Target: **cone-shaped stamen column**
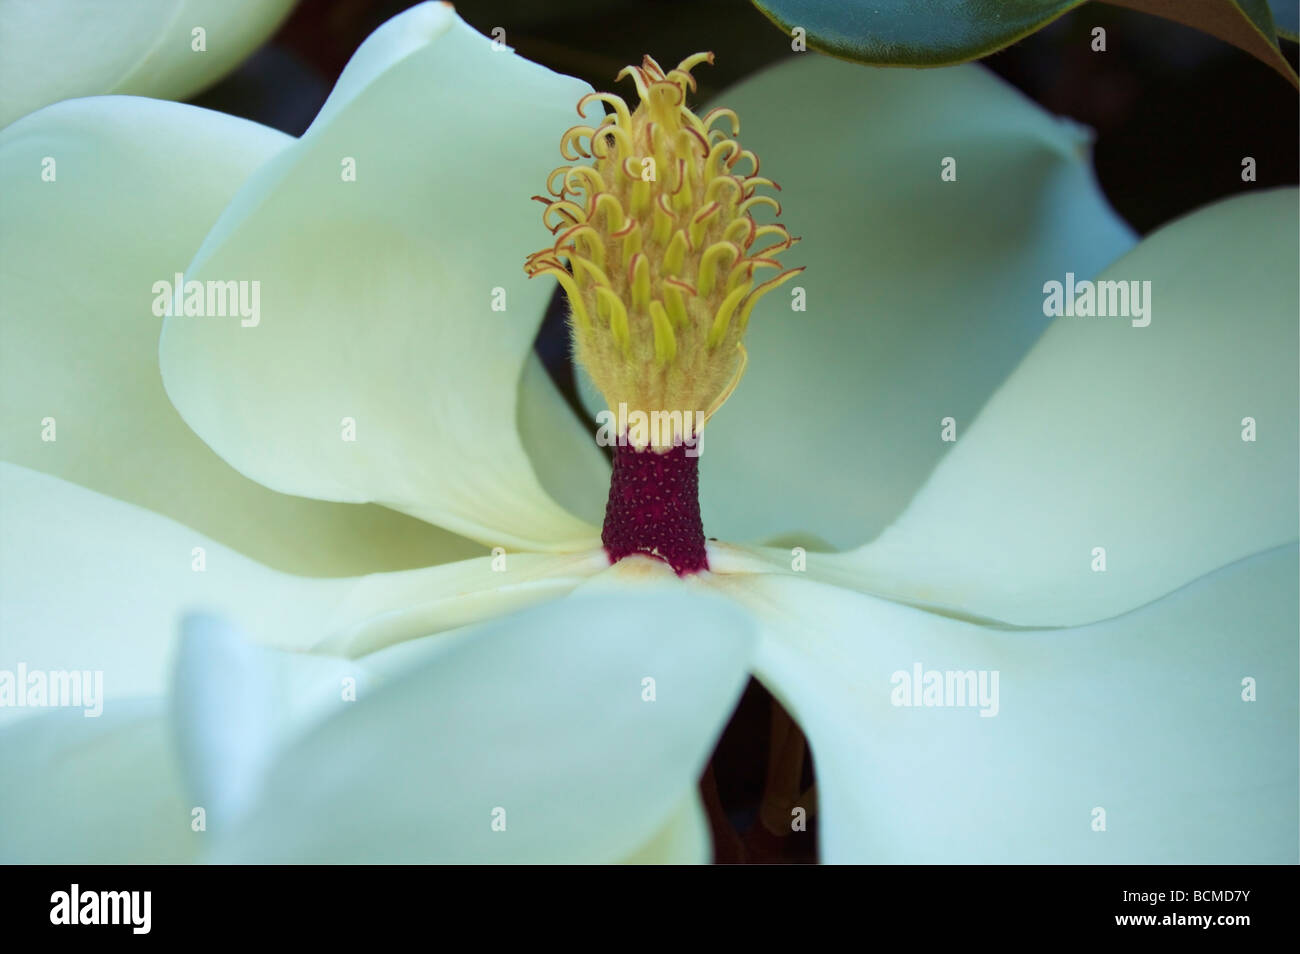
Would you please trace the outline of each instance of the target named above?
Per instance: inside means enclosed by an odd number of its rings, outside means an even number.
[[[744,368],[743,334],[756,301],[803,269],[782,270],[775,257],[797,242],[779,223],[758,224],[753,214],[780,215],[780,202],[756,190],[780,187],[759,174],[759,159],[738,143],[739,121],[733,110],[717,108],[700,118],[685,103],[696,86],[691,69],[714,58],[701,52],[666,72],[651,57],[619,74],[632,80],[640,101],[634,111],[615,94],[591,93],[577,104],[582,117],[590,104],[603,103],[611,109],[597,125],[575,125],[560,138],[565,159],[592,161],[560,167],[548,177],[543,222],[555,236],[554,244],[530,256],[524,268],[530,275],[553,274],[567,292],[575,353],[613,410],[676,414],[671,427],[618,435],[666,459],[657,469],[622,446],[615,458],[615,484],[631,466],[648,480],[667,481],[659,490],[647,484],[645,505],[632,509],[639,514],[691,512],[692,547],[671,549],[700,554],[679,560],[663,552],[655,521],[640,519],[623,527],[612,486],[605,539],[613,558],[632,552],[655,552],[682,573],[704,568],[695,479],[697,460],[684,454],[681,444],[693,445],[704,423],[733,391]],[[692,477],[682,481],[668,461],[680,458]],[[668,501],[670,495],[687,492],[691,501]]]

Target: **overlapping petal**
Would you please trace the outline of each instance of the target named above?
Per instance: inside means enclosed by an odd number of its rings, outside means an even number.
[[[168,706],[154,700],[115,704],[102,720],[84,720],[79,712],[60,712],[32,719],[0,735],[0,752],[8,769],[0,784],[0,857],[7,862],[121,863],[194,861],[208,852],[253,805],[267,771],[283,748],[335,709],[364,704],[374,687],[363,673],[335,659],[267,650],[248,643],[225,621],[212,616],[190,619]],[[648,838],[620,858],[627,864],[707,864],[712,844],[699,794],[692,790]]]
[[[4,598],[0,603],[0,668],[11,669],[21,661],[33,670],[103,671],[105,706],[120,698],[160,696],[168,681],[171,652],[183,613],[201,608],[226,613],[251,632],[306,644],[320,637],[331,608],[353,584],[344,580],[315,580],[289,576],[261,566],[191,530],[146,511],[25,468],[0,463],[0,513],[5,531],[0,543],[0,576],[4,581]],[[0,709],[0,717],[11,718],[23,710]]]
[[[7,860],[87,862],[170,861],[193,859],[249,809],[269,767],[287,744],[340,706],[365,701],[373,689],[407,667],[386,667],[374,650],[419,635],[445,632],[565,594],[608,564],[602,551],[567,555],[509,554],[404,572],[345,579],[307,579],[272,571],[166,518],[29,469],[0,463],[0,580],[0,667],[7,679],[51,673],[99,675],[94,699],[41,699],[41,704],[65,703],[55,711],[13,697],[0,708],[0,757],[7,768],[0,786],[0,856]],[[646,848],[681,859],[700,851],[685,807]],[[221,614],[220,627],[191,620],[189,640],[180,641],[186,619],[196,612]],[[426,653],[437,648],[432,635],[412,647]],[[191,828],[194,808],[203,808],[202,831]]]
[[[168,318],[160,347],[166,391],[189,424],[238,470],[277,490],[325,499],[381,502],[491,545],[571,550],[593,541],[596,529],[565,512],[541,490],[519,436],[516,414],[517,387],[549,290],[524,279],[520,264],[535,241],[536,206],[527,199],[549,170],[558,137],[574,120],[573,105],[589,87],[528,62],[473,31],[445,5],[424,3],[389,21],[362,45],[317,121],[303,138],[260,169],[225,211],[187,272],[189,280],[260,281],[260,317],[255,327],[236,320]]]
[[[210,85],[235,66],[273,32],[293,6],[295,0],[134,0],[128,3],[102,3],[95,0],[0,0],[0,127],[51,103],[76,97],[116,93],[182,100]]]
[[[802,241],[782,257],[808,270],[761,302],[748,325],[749,368],[737,391],[708,427],[701,467],[702,510],[709,534],[732,541],[756,541],[796,532],[817,536],[839,549],[867,542],[894,519],[950,446],[941,440],[942,420],[952,416],[960,433],[1043,330],[1041,285],[1049,276],[1092,275],[1132,246],[1132,235],[1105,203],[1092,176],[1086,131],[1053,117],[989,72],[976,66],[930,71],[872,69],[809,54],[799,54],[731,88],[716,101],[740,114],[742,142],[762,159],[762,173],[781,183],[782,220]],[[952,159],[956,181],[942,179],[946,159]]]
[[[157,355],[162,319],[153,313],[154,283],[175,281],[230,198],[255,168],[293,140],[263,126],[197,108],[131,97],[104,97],[59,103],[0,132],[0,174],[6,185],[0,209],[0,396],[0,457],[50,473],[173,518],[264,563],[297,573],[343,575],[425,565],[482,552],[473,543],[384,509],[321,503],[275,493],[240,475],[211,451],[180,418],[163,390]]]
[[[328,636],[310,647],[315,651],[373,661],[373,655],[392,646],[394,653],[419,655],[428,637],[564,596],[610,566],[604,549],[598,546],[572,553],[544,554],[507,552],[501,547],[491,557],[408,571],[372,575],[355,581],[334,615]]]
[[[39,712],[0,732],[0,753],[7,770],[0,784],[0,857],[9,862],[120,863],[194,861],[246,811],[278,751],[337,708],[364,700],[374,681],[358,664],[329,657],[271,650],[247,642],[227,620],[198,614],[176,625],[181,635],[168,698],[111,699],[96,716],[86,717],[79,708]]]
[[[712,842],[706,810],[698,793],[694,792],[683,800],[682,805],[667,824],[646,843],[631,854],[622,859],[623,864],[706,864],[711,861],[713,853]]]
[[[756,672],[807,732],[816,764],[823,856],[829,862],[1296,863],[1297,713],[1294,678],[1297,662],[1297,552],[1290,545],[1233,565],[1133,613],[1077,629],[1011,632],[974,625],[787,574],[720,576],[717,584],[765,620]],[[967,696],[940,697],[966,706],[906,705],[912,689],[897,695],[916,669],[941,673],[997,673],[996,714],[985,718]]]
[[[177,751],[192,798],[204,808],[206,828],[219,834],[237,822],[250,808],[265,775],[279,751],[298,735],[342,708],[366,697],[372,680],[359,664],[334,657],[272,650],[252,643],[226,619],[208,614],[192,614],[183,621],[171,686],[170,710]]]
[[[202,844],[191,828],[191,809],[162,700],[134,700],[107,708],[100,718],[86,719],[78,709],[43,713],[0,732],[0,860],[7,864],[179,863],[195,858]]]
[[[628,857],[674,819],[693,786],[746,681],[754,639],[753,621],[728,601],[675,587],[650,586],[630,591],[584,593],[446,638],[426,661],[328,722],[276,764],[253,814],[212,856],[219,861],[294,861],[596,862]]]
[[[15,465],[0,464],[0,577],[5,583],[0,609],[0,668],[12,671],[22,662],[31,670],[103,671],[105,706],[119,699],[160,697],[168,683],[182,619],[194,612],[218,613],[257,643],[283,650],[349,657],[362,655],[404,639],[457,628],[563,595],[608,565],[602,550],[570,555],[507,554],[416,570],[354,578],[311,579],[280,573],[256,563],[190,529],[139,508]],[[21,709],[1,708],[0,722],[30,714]]]
[[[1070,625],[1101,619],[1132,609],[1228,563],[1297,539],[1297,487],[1300,483],[1300,418],[1294,389],[1298,377],[1297,192],[1289,188],[1225,200],[1162,228],[1098,279],[1149,282],[1149,326],[1140,317],[1041,317],[1051,327],[955,446],[898,522],[873,543],[840,561],[869,590],[1022,625]]]
[[[518,418],[521,438],[541,485],[559,503],[571,512],[594,525],[602,524],[610,479],[610,465],[579,418],[565,401],[537,355],[533,354],[526,360],[519,384]]]

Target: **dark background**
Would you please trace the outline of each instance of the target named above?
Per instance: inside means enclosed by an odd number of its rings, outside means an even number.
[[[1071,117],[1096,131],[1094,159],[1100,183],[1112,206],[1141,234],[1232,192],[1297,183],[1300,166],[1300,97],[1281,76],[1241,51],[1188,28],[1147,15],[1093,3],[1067,14],[1044,30],[982,61],[1051,112]],[[696,70],[701,103],[745,76],[790,55],[789,39],[745,0],[459,0],[457,11],[485,35],[498,26],[506,29],[506,42],[524,57],[585,80],[599,90],[626,92],[613,83],[617,70],[649,53],[666,65],[703,49],[716,52],[716,66]],[[197,104],[252,119],[296,135],[306,130],[351,54],[376,26],[415,3],[411,0],[303,0],[273,39],[225,80],[193,101]],[[773,701],[753,680],[716,751],[704,786],[720,861],[798,862],[816,859],[816,818],[806,834],[776,838],[753,822],[763,786]],[[570,400],[576,402],[559,295],[539,334],[538,351]],[[1091,30],[1098,25],[1107,29],[1107,52],[1091,51]],[[1240,181],[1243,156],[1257,159],[1257,182]],[[1283,41],[1282,50],[1295,66],[1296,45]],[[804,782],[813,783],[812,765],[806,765]]]

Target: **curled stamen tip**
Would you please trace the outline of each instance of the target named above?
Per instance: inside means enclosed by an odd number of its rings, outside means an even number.
[[[712,66],[715,61],[714,53],[711,50],[694,54],[686,58],[680,62],[677,68],[687,73],[697,65],[702,62]]]
[[[650,93],[661,95],[665,101],[672,98],[668,105],[675,106],[681,106],[684,102],[684,89],[676,83],[664,80],[657,80],[650,87]]]
[[[650,56],[619,71],[618,79],[631,78],[641,99],[637,106],[612,93],[590,92],[579,99],[578,113],[586,118],[591,103],[604,103],[605,114],[589,126],[574,126],[561,137],[561,154],[588,160],[553,172],[546,187],[558,200],[535,196],[547,206],[542,217],[554,243],[524,264],[529,275],[552,274],[570,299],[570,329],[578,357],[609,402],[649,407],[715,407],[739,377],[734,361],[755,301],[804,269],[783,272],[775,257],[797,241],[783,225],[769,223],[784,210],[775,196],[754,194],[762,185],[779,194],[782,186],[760,175],[758,157],[738,143],[739,119],[734,110],[717,107],[702,118],[689,105],[698,86],[690,70],[715,61],[713,52],[699,52],[667,71]]]

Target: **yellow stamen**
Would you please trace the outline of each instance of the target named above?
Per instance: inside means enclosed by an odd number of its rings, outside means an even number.
[[[595,214],[603,213],[605,217],[605,229],[612,234],[617,234],[624,228],[625,216],[622,206],[617,197],[603,189],[595,198]]]
[[[690,222],[689,234],[693,247],[698,248],[703,247],[704,239],[710,220],[716,216],[721,208],[721,204],[715,201],[710,203],[696,211]]]
[[[738,327],[742,333],[747,326],[749,318],[754,306],[761,297],[796,275],[804,272],[804,267],[799,267],[787,271],[780,275],[763,283],[756,287],[741,309],[738,318]]]
[[[636,178],[631,187],[630,202],[630,210],[632,215],[643,217],[651,204],[652,190],[650,181]]]
[[[592,92],[582,97],[578,103],[577,108],[579,115],[585,115],[587,103],[592,101],[605,103],[613,107],[617,118],[617,124],[625,130],[631,128],[631,115],[623,98],[615,94],[598,92]]]
[[[619,315],[618,322],[622,327],[627,328],[626,309],[621,299],[609,288],[605,286],[598,286],[596,290],[597,314],[605,320],[606,326],[612,328],[615,322],[614,316]]]
[[[717,120],[721,118],[725,118],[729,119],[731,126],[731,135],[733,138],[739,134],[740,130],[740,123],[738,115],[731,109],[723,107],[718,107],[709,111],[703,118],[703,124],[706,129],[710,129]]]
[[[649,303],[649,309],[653,323],[655,362],[658,367],[662,367],[673,360],[676,354],[676,341],[670,320],[661,301],[655,300]]]
[[[661,193],[656,204],[654,215],[654,220],[651,237],[656,244],[663,246],[668,242],[673,230],[675,219],[674,214],[668,203],[668,196]]]
[[[648,304],[650,297],[650,275],[649,260],[645,253],[636,253],[629,264],[629,283],[631,287],[631,302],[634,307],[642,309]]]
[[[641,225],[635,220],[630,220],[625,228],[617,232],[611,233],[611,240],[622,240],[622,265],[626,267],[634,255],[642,250]]]
[[[584,210],[573,202],[565,200],[558,200],[550,203],[543,215],[543,224],[554,231],[564,226],[584,222],[586,217]],[[563,221],[552,227],[547,220],[552,212],[565,217],[568,221]]]
[[[730,318],[743,297],[749,292],[751,286],[748,282],[734,290],[726,297],[719,308],[713,321],[708,335],[707,344],[710,349],[715,348],[726,335]]]
[[[690,246],[686,233],[678,229],[674,234],[665,253],[663,260],[662,274],[675,277],[680,275],[685,258]]]
[[[571,194],[576,192],[580,189],[591,195],[606,193],[606,187],[603,179],[597,171],[590,166],[581,165],[569,167],[564,177],[564,191]],[[575,179],[581,180],[576,188],[574,184]]]
[[[758,205],[770,205],[779,217],[782,210],[780,203],[772,197],[767,195],[757,195],[749,198],[740,204],[738,211],[739,215],[747,213],[754,207]]]
[[[758,156],[738,143],[739,119],[733,109],[715,107],[701,118],[685,102],[698,88],[692,70],[713,57],[701,52],[666,70],[650,57],[619,72],[618,79],[631,79],[640,100],[635,109],[614,93],[589,93],[577,102],[580,117],[598,102],[607,110],[593,125],[575,125],[561,136],[561,154],[570,161],[547,177],[543,224],[556,236],[550,246],[527,257],[527,275],[553,274],[569,296],[574,351],[612,408],[622,402],[643,411],[716,411],[738,383],[747,359],[741,339],[757,300],[802,271],[791,268],[760,284],[754,278],[759,269],[781,269],[775,258],[797,242],[782,225],[757,223],[753,215],[763,206],[779,217],[782,204],[759,189],[780,190],[776,183],[759,175]]]
[[[571,258],[575,277],[581,272],[589,276],[596,285],[607,288],[613,288],[608,276],[602,268],[582,257],[576,255]]]
[[[680,328],[685,327],[688,320],[688,313],[683,295],[694,297],[697,293],[694,288],[676,279],[670,278],[665,280],[663,289],[666,310],[675,327]]]
[[[726,258],[733,262],[740,257],[740,250],[731,242],[718,242],[710,246],[705,252],[701,259],[698,282],[698,293],[707,296],[712,292],[716,276],[717,267],[721,259]]]
[[[538,274],[553,274],[564,289],[570,301],[574,322],[583,331],[590,332],[590,321],[581,295],[571,274],[559,268],[549,267],[539,270],[528,277],[533,277]]]

